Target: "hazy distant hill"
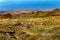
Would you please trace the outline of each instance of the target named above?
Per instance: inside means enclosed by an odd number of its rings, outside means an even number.
[[[0,18],[10,18],[19,16],[26,17],[24,16],[29,17],[40,17],[53,16],[59,16],[60,14],[60,9],[57,8],[51,11],[0,11],[1,15],[0,14]]]
[[[11,18],[13,16],[10,14],[2,14],[4,15],[0,14],[0,18]]]
[[[48,16],[59,16],[60,14],[60,9],[57,8],[53,10],[46,15]]]

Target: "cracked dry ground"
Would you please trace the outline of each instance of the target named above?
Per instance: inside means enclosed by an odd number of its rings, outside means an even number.
[[[34,17],[28,18],[29,17],[25,18],[18,18],[12,19],[14,18],[10,19],[0,19],[0,40],[60,40],[60,16],[54,16],[52,17],[44,17],[32,18]]]

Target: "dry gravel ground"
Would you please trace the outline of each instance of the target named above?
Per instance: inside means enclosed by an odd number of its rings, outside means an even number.
[[[0,16],[0,40],[60,40],[60,9],[55,9],[51,11],[34,11],[36,12],[32,11],[27,13],[26,11],[21,12],[23,11],[16,11],[18,12],[14,11],[7,12],[9,11],[7,11],[5,15],[5,12],[3,12],[4,14],[1,13]]]
[[[26,17],[18,18],[12,19],[14,18],[9,19],[11,18],[4,19],[0,19],[0,40],[60,40],[60,16],[50,16],[48,17],[36,17],[38,18],[30,17]]]

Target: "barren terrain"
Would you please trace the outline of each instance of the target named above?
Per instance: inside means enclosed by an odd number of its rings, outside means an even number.
[[[0,40],[60,40],[60,9],[55,9],[51,11],[1,11],[0,14]]]

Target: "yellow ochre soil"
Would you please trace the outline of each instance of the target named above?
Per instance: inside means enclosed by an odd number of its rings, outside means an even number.
[[[51,11],[1,11],[0,14],[0,40],[60,40],[60,9],[55,9]]]

